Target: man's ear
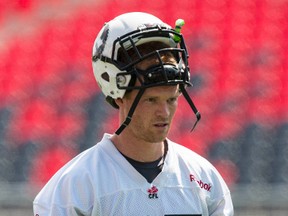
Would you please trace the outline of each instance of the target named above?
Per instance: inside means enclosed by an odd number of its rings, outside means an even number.
[[[114,98],[114,102],[118,105],[116,106],[121,107],[123,104],[123,99],[119,98],[115,99]]]

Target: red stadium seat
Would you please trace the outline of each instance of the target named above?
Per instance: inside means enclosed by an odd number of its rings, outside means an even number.
[[[57,171],[72,158],[75,154],[75,152],[67,147],[68,146],[61,146],[56,143],[54,143],[54,145],[47,149],[43,149],[32,162],[33,162],[30,173],[30,182],[35,186],[37,186],[42,187],[55,173]]]
[[[209,0],[197,1],[184,0],[176,6],[166,1],[119,1],[112,1],[91,3],[90,7],[78,8],[70,14],[50,21],[42,21],[36,31],[22,37],[16,36],[6,45],[8,50],[1,51],[0,70],[5,72],[0,74],[0,107],[13,107],[11,120],[7,132],[7,137],[20,144],[29,139],[37,140],[42,148],[38,154],[39,160],[34,161],[32,179],[44,182],[62,165],[76,153],[74,140],[80,137],[84,139],[84,131],[90,120],[87,111],[94,108],[86,106],[93,95],[100,92],[93,75],[91,65],[92,46],[96,33],[101,27],[103,23],[124,12],[133,11],[146,11],[155,14],[173,26],[176,19],[183,18],[186,23],[183,29],[190,56],[189,60],[192,80],[194,85],[190,93],[197,107],[203,115],[194,133],[190,134],[189,130],[193,126],[194,115],[184,99],[179,102],[179,110],[175,118],[178,124],[173,129],[171,136],[188,147],[203,155],[207,155],[215,143],[219,140],[245,135],[244,126],[252,122],[262,124],[279,124],[288,120],[287,110],[288,106],[287,94],[288,88],[287,39],[288,35],[287,20],[287,5],[281,1],[246,1],[242,0],[228,1]],[[66,1],[62,0],[47,1],[22,0],[12,3],[6,0],[0,2],[0,24],[7,20],[7,12],[13,12],[19,19],[23,15],[33,18],[38,12],[41,4],[51,7]],[[214,162],[229,183],[237,181],[237,170],[231,161],[224,160]],[[118,116],[112,115],[104,122],[100,122],[101,128],[113,133],[118,125]],[[60,137],[66,137],[72,144],[71,150],[66,152]],[[54,142],[46,143],[51,138]]]

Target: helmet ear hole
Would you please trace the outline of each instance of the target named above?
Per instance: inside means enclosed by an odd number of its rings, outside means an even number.
[[[119,106],[118,106],[113,98],[109,96],[108,97],[107,95],[106,100],[110,105],[113,105],[111,106],[117,109],[119,109]]]
[[[108,82],[110,82],[110,77],[108,73],[106,72],[105,72],[101,74],[101,78]]]

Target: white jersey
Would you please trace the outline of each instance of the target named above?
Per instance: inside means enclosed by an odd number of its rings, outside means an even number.
[[[223,216],[233,215],[233,208],[229,190],[222,178],[216,170],[207,160],[190,150],[180,145],[168,140],[168,151],[165,160],[162,172],[155,178],[151,184],[130,164],[116,148],[110,140],[111,135],[105,134],[102,140],[96,145],[78,155],[58,171],[45,186],[37,196],[34,201],[34,216],[96,216],[101,215],[106,216],[110,215],[141,216],[143,215],[160,216],[166,215]]]

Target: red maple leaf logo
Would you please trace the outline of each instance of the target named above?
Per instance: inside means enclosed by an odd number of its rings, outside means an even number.
[[[158,188],[157,190],[156,186],[152,186],[151,188],[146,191],[150,194],[156,194],[158,192]]]

